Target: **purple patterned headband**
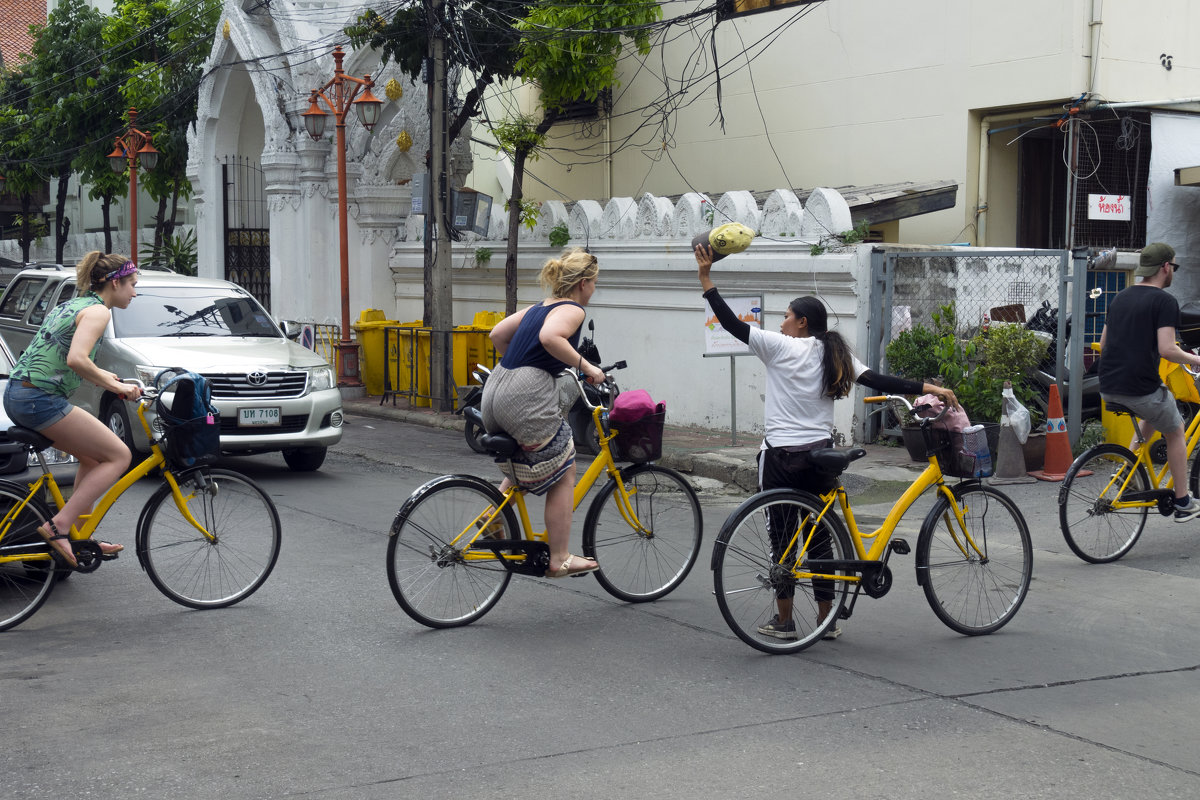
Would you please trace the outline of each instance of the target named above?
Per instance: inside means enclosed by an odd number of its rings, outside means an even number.
[[[103,284],[111,280],[116,280],[127,276],[137,272],[137,266],[131,261],[127,261],[119,268],[106,274],[102,280]]]

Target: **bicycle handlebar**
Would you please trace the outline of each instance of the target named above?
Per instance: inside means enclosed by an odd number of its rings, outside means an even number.
[[[600,393],[602,397],[611,397],[614,382],[610,372],[628,367],[626,361],[622,360],[607,366],[601,366],[600,369],[606,374],[605,381],[596,387]],[[589,402],[584,386],[585,376],[581,371],[572,369],[569,371],[575,380],[581,398],[585,406],[591,409],[600,407]]]
[[[916,417],[919,423],[923,425],[934,422],[942,418],[950,409],[950,404],[944,403],[941,412],[931,417],[920,416],[920,412],[932,408],[932,404],[924,403],[914,405],[904,397],[899,395],[882,395],[863,398],[865,403],[899,402]]]

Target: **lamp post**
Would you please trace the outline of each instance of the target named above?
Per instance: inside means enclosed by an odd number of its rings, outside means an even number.
[[[137,170],[139,163],[144,170],[153,170],[157,163],[159,152],[153,147],[151,135],[135,127],[137,116],[137,109],[130,107],[128,114],[129,122],[124,134],[116,138],[114,151],[108,155],[110,166],[117,174],[128,168],[130,179],[129,189],[131,226],[131,261],[136,265],[138,260],[137,233],[138,224],[137,205]]]
[[[315,141],[324,135],[328,115],[320,106],[318,99],[323,100],[335,119],[336,131],[341,309],[341,340],[335,344],[338,381],[340,386],[360,386],[357,348],[350,338],[348,237],[345,120],[347,112],[353,107],[362,125],[369,131],[378,123],[383,103],[369,92],[373,84],[369,73],[360,78],[345,74],[342,67],[344,53],[340,46],[334,49],[335,75],[325,85],[311,93],[309,108],[303,115],[306,130]]]

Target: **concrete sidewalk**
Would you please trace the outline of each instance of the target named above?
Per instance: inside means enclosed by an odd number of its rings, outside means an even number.
[[[757,490],[757,469],[755,457],[761,440],[750,434],[739,434],[735,445],[728,432],[668,425],[664,435],[662,458],[656,463],[696,476],[719,481],[749,492]],[[868,455],[852,464],[841,480],[851,495],[865,493],[880,482],[909,482],[924,469],[924,465],[912,462],[903,446],[864,445]],[[343,398],[346,413],[447,429],[464,430],[464,420],[459,414],[437,412],[427,408],[410,408],[406,398],[381,403],[379,397],[365,396],[360,398]]]

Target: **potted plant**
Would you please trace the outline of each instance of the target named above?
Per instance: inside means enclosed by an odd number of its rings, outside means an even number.
[[[952,388],[973,423],[994,423],[989,430],[989,443],[994,452],[998,443],[1004,381],[1011,380],[1016,397],[1028,408],[1032,407],[1035,391],[1025,377],[1042,359],[1046,347],[1045,342],[1032,332],[1017,324],[996,324],[963,337],[959,332],[954,304],[947,304],[932,315],[933,327],[918,325],[898,335],[886,348],[889,371],[916,380],[939,383]],[[901,431],[911,456],[916,460],[924,460],[924,444],[915,421],[902,420]],[[1033,431],[1039,430],[1038,420],[1034,420]]]

